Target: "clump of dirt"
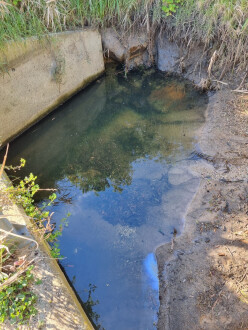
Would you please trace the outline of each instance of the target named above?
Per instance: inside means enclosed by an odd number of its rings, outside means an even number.
[[[199,189],[187,211],[184,234],[173,239],[173,244],[167,244],[157,249],[160,285],[160,305],[158,329],[182,330],[205,329],[248,329],[248,184],[248,97],[242,94],[237,96],[233,93],[227,90],[218,92],[211,96],[208,108],[206,124],[199,134],[199,154],[203,155],[203,163],[194,169],[202,178]]]

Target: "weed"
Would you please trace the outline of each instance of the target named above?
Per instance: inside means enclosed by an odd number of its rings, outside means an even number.
[[[164,11],[166,16],[169,16],[176,13],[176,11],[179,7],[180,6],[178,5],[183,3],[183,0],[163,0],[162,10]]]
[[[37,297],[28,289],[31,283],[40,284],[40,280],[34,281],[32,270],[33,266],[29,266],[35,261],[31,250],[30,256],[26,251],[23,253],[22,249],[17,247],[8,237],[14,236],[20,236],[1,229],[0,230],[0,290],[0,323],[4,322],[7,318],[12,323],[24,324],[31,316],[35,315],[37,311],[34,306]],[[51,222],[52,214],[45,209],[52,204],[56,198],[56,194],[52,193],[48,198],[48,201],[38,208],[34,202],[34,195],[40,190],[39,186],[36,182],[37,177],[30,173],[15,186],[11,186],[1,191],[1,196],[4,195],[5,199],[1,198],[1,202],[7,205],[11,201],[22,206],[36,229],[41,240],[48,240],[52,246],[51,255],[55,258],[61,257],[57,239],[61,234],[63,227],[68,225],[68,218],[69,214],[62,220],[58,230],[54,231],[54,226]],[[18,170],[25,166],[25,160],[21,159],[20,165],[15,167],[10,166],[5,168],[13,172]],[[0,172],[0,178],[7,158],[7,150]],[[21,237],[37,244],[33,239]]]
[[[60,221],[59,229],[48,233],[45,235],[45,239],[52,245],[51,253],[52,257],[56,259],[63,258],[62,254],[61,256],[58,240],[58,236],[59,238],[62,234],[63,229],[68,226],[68,218],[70,215],[70,213],[68,213],[67,216]]]
[[[22,324],[32,316],[38,312],[34,306],[36,300],[36,295],[28,289],[29,285],[35,280],[31,271],[34,266],[30,266],[23,275],[19,277],[17,281],[3,288],[0,293],[0,322],[3,323],[8,318],[13,325],[15,323]]]
[[[51,206],[57,197],[55,193],[52,193],[48,198],[48,202],[44,202],[41,207],[35,206],[34,196],[40,189],[39,185],[36,183],[37,177],[31,173],[23,179],[19,181],[19,184],[15,186],[11,186],[7,188],[7,192],[10,199],[15,203],[20,205],[24,208],[25,212],[34,223],[37,227],[39,234],[42,239],[48,240],[51,246],[51,253],[52,257],[57,258],[61,258],[60,251],[58,242],[58,238],[62,233],[63,227],[69,225],[67,220],[70,215],[68,213],[67,217],[62,219],[58,230],[55,230],[55,225],[51,223],[51,218],[53,214],[47,211],[47,207]],[[19,169],[25,165],[25,160],[21,159],[20,166],[14,168],[9,166],[8,169],[14,170]]]

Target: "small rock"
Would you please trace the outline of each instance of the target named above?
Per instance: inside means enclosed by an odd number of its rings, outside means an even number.
[[[227,202],[226,201],[222,201],[220,204],[220,207],[221,211],[226,213],[227,211],[228,213],[229,206]]]
[[[208,238],[205,238],[205,242],[208,243],[210,242],[210,238],[206,237]]]

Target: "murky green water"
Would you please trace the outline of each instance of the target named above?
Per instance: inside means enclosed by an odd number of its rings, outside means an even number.
[[[203,122],[207,99],[205,95],[200,95],[187,81],[170,78],[154,70],[130,73],[127,78],[110,68],[106,77],[102,78],[54,112],[11,144],[8,162],[14,165],[18,163],[21,156],[27,160],[26,173],[32,172],[38,175],[40,185],[44,188],[58,188],[58,198],[52,209],[55,213],[53,219],[57,224],[70,211],[69,225],[64,230],[60,239],[61,253],[67,257],[61,264],[83,302],[88,300],[89,288],[93,302],[100,302],[93,307],[94,322],[108,330],[125,329],[153,329],[156,323],[159,304],[157,270],[155,254],[156,247],[171,239],[174,227],[180,233],[183,223],[184,212],[196,189],[198,181],[189,170],[190,165],[194,160],[191,155],[195,142],[195,132]]]

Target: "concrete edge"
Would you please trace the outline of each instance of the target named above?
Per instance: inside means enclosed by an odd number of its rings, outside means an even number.
[[[65,36],[67,35],[79,33],[89,31],[95,32],[99,32],[99,36],[100,34],[99,29],[92,27],[84,27],[84,28],[73,30],[68,30],[60,32],[54,32],[48,33],[38,37],[36,36],[32,36],[24,38],[21,38],[17,40],[10,40],[5,42],[3,46],[0,50],[0,63],[8,67],[6,68],[10,70],[12,66],[18,64],[24,57],[29,58],[29,56],[32,56],[37,53],[40,49],[44,48],[51,48],[53,42],[54,50],[56,47],[56,43],[59,37],[63,35]],[[5,72],[0,70],[0,75],[8,74]],[[13,53],[13,45],[15,50]]]
[[[40,116],[34,120],[30,120],[25,126],[16,133],[11,135],[8,139],[1,141],[0,148],[0,150],[8,143],[12,141],[30,128],[48,115],[54,111],[60,106],[82,90],[98,78],[105,72],[105,67],[103,70],[90,77],[85,81],[81,84],[76,87],[73,91],[69,91],[68,93],[63,95],[53,103],[48,106],[44,111],[41,116]]]
[[[93,330],[95,329],[88,317],[71,286],[68,281],[63,272],[56,259],[52,258],[51,253],[51,248],[47,242],[38,238],[37,234],[34,229],[35,223],[33,223],[25,213],[24,209],[19,205],[15,204],[17,207],[18,211],[23,219],[26,225],[28,231],[39,243],[39,247],[44,253],[48,255],[48,261],[52,271],[59,276],[63,285],[65,289],[68,293],[75,305],[80,315],[84,321],[84,324],[87,330]],[[4,171],[0,180],[4,186],[8,187],[12,185],[12,183],[5,171]],[[8,215],[5,216],[8,218]]]

